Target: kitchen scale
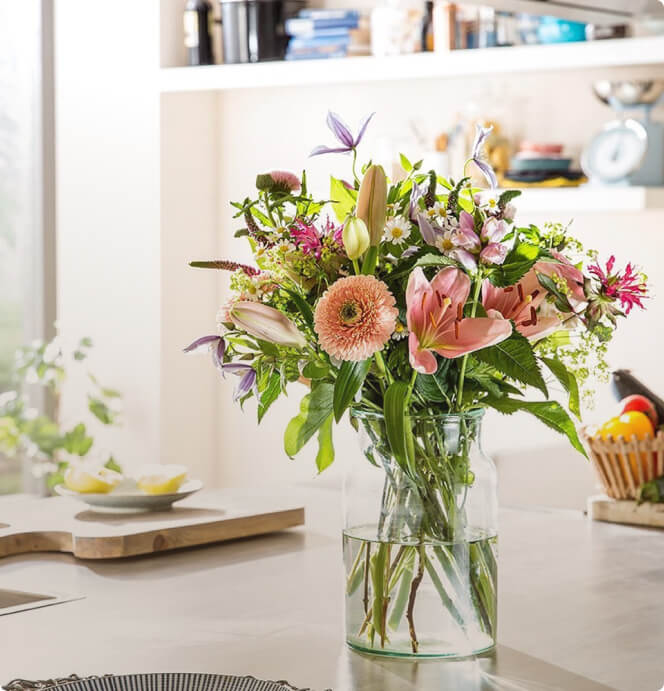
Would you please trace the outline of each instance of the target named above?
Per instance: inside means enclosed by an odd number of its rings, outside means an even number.
[[[660,102],[664,89],[664,79],[643,81],[598,81],[593,84],[594,93],[601,101],[614,109],[619,118],[608,123],[591,140],[582,154],[581,164],[584,172],[592,182],[602,184],[649,186],[664,185],[664,125],[651,119],[651,110]],[[626,111],[641,111],[641,118],[626,117]]]

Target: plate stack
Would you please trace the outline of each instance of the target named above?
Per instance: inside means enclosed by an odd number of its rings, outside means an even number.
[[[582,172],[571,168],[572,158],[565,155],[563,145],[556,143],[541,143],[525,141],[521,143],[518,153],[510,160],[510,167],[505,176],[503,186],[526,187],[530,186],[543,187],[559,187],[576,186],[587,181]]]

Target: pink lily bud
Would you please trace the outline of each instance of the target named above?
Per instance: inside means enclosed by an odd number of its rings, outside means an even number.
[[[485,264],[490,264],[499,265],[503,263],[506,257],[508,249],[507,246],[496,242],[491,242],[480,252],[480,261]]]
[[[256,338],[274,343],[278,345],[301,348],[306,344],[306,340],[302,333],[298,330],[294,323],[278,310],[262,303],[250,301],[238,301],[230,309],[230,316],[232,321],[237,328]]]

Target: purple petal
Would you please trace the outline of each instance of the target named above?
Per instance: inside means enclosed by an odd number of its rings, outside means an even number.
[[[223,361],[226,349],[226,344],[224,339],[220,338],[218,344],[216,348],[212,349],[212,358],[214,365],[222,371],[224,366]]]
[[[429,221],[425,215],[420,213],[417,218],[418,226],[423,239],[428,244],[434,246],[437,238],[440,234],[440,233]]]
[[[456,247],[462,248],[471,252],[479,250],[481,246],[481,241],[475,232],[466,228],[458,227],[452,234],[452,240]]]
[[[495,173],[493,169],[489,164],[482,160],[478,158],[473,158],[473,160],[477,166],[481,171],[489,184],[494,189],[498,187],[498,182]]]
[[[484,224],[481,233],[482,238],[492,243],[500,242],[508,234],[509,230],[508,224],[502,220],[498,220],[494,217],[490,217]]]
[[[241,375],[247,372],[247,370],[252,369],[251,365],[244,363],[229,363],[223,365],[223,370],[237,375]]]
[[[331,111],[329,111],[327,117],[327,124],[334,135],[340,142],[349,148],[353,147],[355,143],[349,129],[339,116]]]
[[[357,147],[360,143],[365,133],[367,127],[370,121],[376,113],[372,112],[370,115],[366,116],[362,122],[357,136],[354,142],[354,146]]]
[[[251,367],[242,377],[235,390],[233,397],[233,401],[237,401],[251,391],[255,384],[256,380],[256,373]]]
[[[218,335],[207,335],[209,336],[204,336],[197,339],[185,348],[184,349],[184,353],[191,353],[200,352],[203,350],[208,350],[212,344],[222,338]]]
[[[411,221],[416,222],[417,220],[417,215],[419,212],[419,207],[418,203],[420,198],[424,195],[424,188],[416,183],[414,183],[411,191],[409,207],[409,217]]]
[[[352,149],[349,147],[339,148],[329,147],[323,145],[315,147],[309,155],[311,157],[323,154],[332,153],[347,153]]]
[[[448,254],[448,256],[461,264],[467,271],[474,272],[477,268],[477,263],[475,257],[469,252],[460,248],[452,249]]]
[[[420,250],[417,246],[409,246],[402,254],[400,258],[405,259],[414,255]]]
[[[478,124],[476,124],[476,130],[475,137],[472,148],[471,153],[471,158],[476,159],[480,158],[481,152],[482,147],[485,141],[491,132],[493,128],[492,126],[485,128]]]

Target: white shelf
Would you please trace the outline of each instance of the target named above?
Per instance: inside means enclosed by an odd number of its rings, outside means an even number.
[[[627,212],[664,209],[664,187],[596,186],[588,184],[575,188],[542,189],[532,188],[524,189],[522,195],[515,200],[518,212],[541,213],[539,212],[576,213]]]
[[[549,45],[525,46],[454,51],[447,53],[423,53],[390,57],[356,57],[324,60],[268,62],[252,64],[236,64],[193,67],[170,67],[160,69],[160,89],[162,93],[237,89],[384,81],[405,79],[448,78],[460,76],[551,71],[556,70],[664,64],[664,37],[641,38]]]

